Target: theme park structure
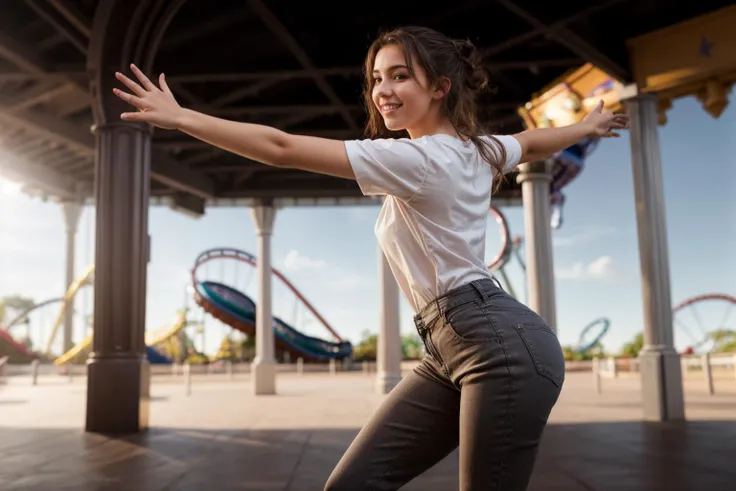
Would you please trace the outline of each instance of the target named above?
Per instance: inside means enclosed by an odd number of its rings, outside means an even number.
[[[248,295],[231,286],[226,285],[223,280],[217,281],[202,278],[205,264],[217,260],[232,259],[246,264],[254,268],[258,266],[255,256],[244,251],[232,248],[214,248],[202,252],[196,259],[191,273],[194,299],[203,310],[225,324],[249,336],[255,336],[256,328],[256,304]],[[273,328],[275,343],[275,357],[283,361],[295,360],[301,358],[306,362],[325,362],[333,359],[340,360],[351,359],[353,352],[352,344],[341,337],[315,308],[289,280],[279,270],[272,268],[272,275],[279,279],[295,296],[331,334],[334,340],[327,340],[304,334],[278,316],[273,316]]]
[[[11,363],[22,363],[36,359],[53,361],[54,365],[77,364],[85,363],[91,351],[93,338],[91,334],[60,356],[55,357],[53,353],[53,345],[68,308],[72,301],[81,290],[94,284],[94,267],[90,266],[69,287],[64,296],[43,301],[20,313],[0,329],[0,355],[7,350]],[[146,332],[146,355],[150,364],[171,364],[173,360],[180,360],[193,350],[192,343],[186,339],[183,331],[189,324],[185,310],[177,313],[171,322],[154,331]],[[44,350],[38,353],[32,352],[13,338],[10,331],[26,322],[31,314],[45,307],[61,303],[60,309],[53,324]]]

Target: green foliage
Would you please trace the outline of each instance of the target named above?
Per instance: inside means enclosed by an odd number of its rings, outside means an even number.
[[[575,347],[569,346],[562,346],[565,361],[578,361],[591,360],[596,357],[603,357],[607,356],[603,347],[600,343],[597,343],[584,352],[579,352]]]
[[[354,348],[354,361],[376,361],[377,352],[378,336],[366,330],[362,334],[363,339]]]
[[[402,354],[404,360],[420,360],[424,355],[424,346],[421,339],[417,333],[413,333],[402,336]]]
[[[638,357],[640,351],[642,350],[644,343],[643,333],[639,333],[635,336],[634,340],[624,345],[621,352],[621,357],[634,358]]]
[[[710,332],[708,338],[713,342],[713,353],[723,353],[736,352],[736,330],[724,329],[720,329]]]

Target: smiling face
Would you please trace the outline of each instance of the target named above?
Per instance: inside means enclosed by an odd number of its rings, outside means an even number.
[[[401,47],[395,44],[388,44],[379,50],[375,58],[372,75],[372,101],[383,119],[385,126],[392,131],[406,130],[413,139],[434,132],[438,124],[440,103],[444,94],[442,90],[433,90],[428,85],[426,74],[420,65],[415,60],[412,64],[414,76],[410,72],[405,55]]]

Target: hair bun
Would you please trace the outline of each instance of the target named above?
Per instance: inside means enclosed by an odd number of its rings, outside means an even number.
[[[482,55],[475,45],[470,40],[453,40],[453,43],[460,58],[464,65],[466,85],[472,90],[481,91],[487,89],[489,82],[489,77],[486,69],[483,64],[483,59]]]

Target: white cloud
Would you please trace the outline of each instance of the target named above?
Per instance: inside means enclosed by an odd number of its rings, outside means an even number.
[[[610,256],[602,256],[586,264],[583,262],[577,262],[568,267],[560,267],[555,270],[557,278],[567,280],[613,280],[620,277],[615,269],[613,261]]]
[[[587,226],[567,234],[561,234],[558,232],[553,233],[553,245],[556,247],[573,247],[590,243],[607,236],[613,235],[616,231],[614,227],[608,226]]]
[[[297,250],[291,249],[286,255],[283,261],[284,269],[288,271],[298,271],[322,269],[328,265],[324,260],[314,259],[301,254]]]

